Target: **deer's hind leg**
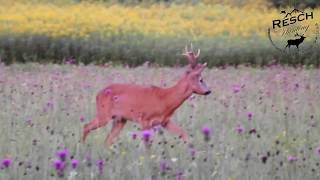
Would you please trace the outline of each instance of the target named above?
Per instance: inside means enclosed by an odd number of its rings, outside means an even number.
[[[121,117],[115,117],[113,121],[113,123],[111,131],[107,136],[105,140],[106,145],[108,145],[108,146],[112,145],[113,139],[118,136],[125,125],[127,121],[127,120]]]
[[[91,131],[106,125],[109,121],[109,119],[102,119],[101,121],[101,119],[97,117],[90,122],[84,125],[83,130],[82,139],[81,137],[81,142],[84,143],[85,141],[87,136]]]
[[[93,130],[106,125],[112,118],[111,113],[112,104],[108,100],[103,98],[103,96],[99,95],[97,97],[97,114],[95,118],[88,123],[84,125],[83,130],[82,139],[81,137],[81,142],[84,143],[88,134]]]

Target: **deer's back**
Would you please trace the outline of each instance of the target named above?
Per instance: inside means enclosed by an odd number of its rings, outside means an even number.
[[[99,92],[98,96],[103,97],[104,101],[110,101],[111,105],[110,106],[112,109],[112,113],[117,114],[124,117],[128,119],[136,119],[140,118],[144,116],[149,119],[157,116],[161,116],[165,110],[165,106],[161,98],[161,94],[162,88],[157,87],[153,86],[146,86],[130,84],[112,84]]]

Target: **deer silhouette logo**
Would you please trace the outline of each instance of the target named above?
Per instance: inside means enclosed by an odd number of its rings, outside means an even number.
[[[291,45],[295,45],[299,50],[299,45],[303,42],[306,37],[305,38],[304,34],[300,35],[297,33],[296,32],[295,36],[300,36],[300,38],[296,39],[289,39],[287,42],[287,44],[285,48],[289,47],[289,49]]]

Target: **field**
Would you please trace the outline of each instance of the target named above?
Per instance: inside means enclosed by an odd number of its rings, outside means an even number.
[[[320,65],[318,49],[320,44],[314,39],[320,35],[319,26],[314,25],[320,23],[318,18],[319,8],[303,10],[307,12],[314,11],[314,17],[312,22],[303,22],[311,24],[307,32],[298,32],[308,37],[298,51],[294,48],[290,54],[280,52],[273,47],[268,38],[267,31],[272,25],[272,20],[282,17],[280,10],[268,5],[262,0],[256,1],[248,0],[240,6],[231,4],[224,1],[214,0],[210,3],[201,3],[191,4],[186,3],[174,4],[156,3],[129,5],[118,3],[93,3],[87,0],[78,3],[65,0],[50,1],[40,0],[31,2],[19,0],[14,3],[10,1],[1,1],[0,14],[0,59],[8,64],[19,62],[46,62],[61,63],[73,56],[77,63],[81,62],[85,64],[103,64],[112,62],[114,64],[128,64],[132,66],[142,65],[146,61],[167,66],[179,64],[177,57],[182,47],[192,42],[196,47],[201,48],[203,57],[207,60],[209,66],[248,64],[263,66],[275,61],[280,64],[307,65]],[[295,38],[293,34],[287,37],[272,37],[281,49],[285,47],[286,39]],[[284,10],[290,11],[292,9],[288,8]],[[241,2],[236,0],[229,0],[236,2]]]
[[[251,68],[242,66],[237,69],[230,67],[224,69],[210,68],[203,73],[204,79],[214,92],[206,97],[196,95],[185,102],[172,118],[188,132],[190,144],[184,144],[171,134],[158,128],[153,131],[151,149],[145,149],[141,139],[141,133],[133,123],[129,123],[111,148],[106,148],[103,141],[111,125],[92,132],[84,145],[79,143],[82,126],[95,116],[95,93],[111,82],[134,82],[147,85],[151,84],[166,87],[173,85],[183,73],[183,68],[167,68],[140,66],[136,68],[118,67],[59,65],[42,65],[29,63],[27,64],[14,64],[10,66],[0,65],[0,124],[1,128],[0,145],[0,156],[1,162],[0,179],[12,180],[51,179],[132,179],[136,180],[159,179],[196,179],[200,180],[217,179],[235,180],[250,179],[266,179],[315,180],[320,178],[319,164],[320,157],[319,124],[318,120],[320,115],[318,110],[320,99],[319,69],[292,68],[283,66],[271,66],[267,68]],[[209,128],[211,134],[205,139],[202,128]],[[139,137],[133,139],[135,132]]]

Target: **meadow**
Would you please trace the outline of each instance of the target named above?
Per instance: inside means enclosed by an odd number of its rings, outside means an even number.
[[[308,37],[298,51],[293,49],[291,54],[280,52],[269,42],[267,31],[272,25],[272,20],[281,16],[280,11],[262,0],[256,1],[249,0],[244,3],[234,0],[224,2],[216,1],[191,4],[187,3],[163,3],[135,4],[107,3],[86,1],[76,2],[65,0],[58,0],[51,2],[45,0],[31,1],[17,0],[19,1],[1,1],[0,12],[0,58],[7,64],[19,62],[63,63],[66,59],[74,57],[77,63],[86,63],[104,64],[111,62],[115,64],[128,64],[132,66],[137,66],[142,64],[146,61],[166,66],[177,64],[177,55],[186,44],[194,43],[196,47],[201,48],[203,57],[207,60],[209,66],[248,64],[263,66],[275,61],[280,64],[307,65],[319,66],[319,41],[315,41],[315,37],[319,38],[320,28],[314,25],[319,22],[319,8],[304,10],[314,12],[314,18],[309,30],[304,34]],[[273,41],[281,43],[281,49],[285,46],[283,39],[274,37]]]
[[[189,144],[184,144],[175,136],[159,128],[155,128],[151,136],[152,144],[149,150],[144,147],[141,133],[135,124],[129,123],[111,148],[104,146],[104,139],[111,125],[97,130],[90,134],[85,145],[79,143],[82,126],[95,116],[95,93],[111,82],[137,83],[147,85],[153,84],[162,87],[169,87],[177,81],[184,71],[183,67],[169,68],[145,65],[134,68],[119,66],[112,67],[88,65],[45,65],[29,63],[26,64],[0,65],[0,124],[1,128],[0,145],[0,179],[13,180],[50,179],[118,179],[150,180],[161,179],[195,179],[199,180],[218,179],[234,180],[251,179],[266,179],[315,180],[320,178],[319,165],[320,161],[319,120],[319,106],[320,98],[319,69],[294,68],[283,66],[272,66],[265,68],[237,67],[213,68],[205,70],[203,74],[204,79],[214,92],[208,96],[193,96],[182,105],[174,115],[173,120],[183,127],[189,135]]]

